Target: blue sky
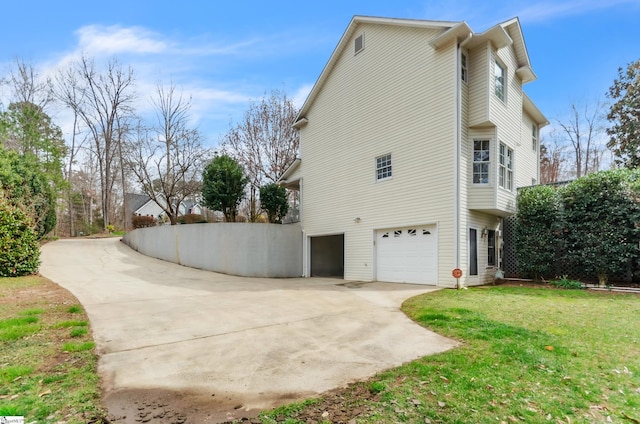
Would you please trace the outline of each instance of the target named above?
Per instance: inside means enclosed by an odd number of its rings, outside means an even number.
[[[17,56],[33,65],[46,75],[85,52],[101,63],[114,56],[134,69],[142,112],[149,109],[149,99],[157,82],[171,80],[193,98],[192,117],[213,147],[232,123],[240,119],[249,102],[274,89],[283,90],[300,105],[316,80],[353,15],[364,15],[415,19],[467,21],[475,32],[481,32],[498,23],[519,16],[532,65],[539,79],[525,86],[525,90],[551,121],[564,115],[572,102],[602,99],[620,67],[640,58],[638,27],[640,20],[640,0],[502,1],[455,0],[443,1],[398,0],[286,1],[238,1],[234,2],[142,0],[99,2],[67,0],[59,2],[38,0],[30,2],[4,2],[3,7],[3,35],[0,39],[0,73],[5,75],[12,60]],[[61,113],[56,119],[65,121]]]

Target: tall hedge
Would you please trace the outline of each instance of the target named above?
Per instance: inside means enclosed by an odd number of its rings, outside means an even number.
[[[609,277],[626,269],[632,269],[632,262],[637,259],[639,253],[640,195],[638,180],[640,173],[626,169],[621,169],[591,174],[576,180],[560,190],[563,207],[563,212],[566,260],[574,266],[579,267],[588,275],[597,275],[600,285],[606,284]]]
[[[525,275],[538,279],[544,276],[552,274],[554,270],[554,263],[558,253],[559,243],[558,236],[561,223],[558,192],[551,186],[536,186],[521,189],[517,197],[518,211],[516,218],[516,252],[519,268]]]
[[[621,169],[595,173],[578,179],[564,187],[540,186],[522,189],[518,196],[518,209],[516,219],[516,254],[520,271],[535,278],[556,276],[570,270],[578,270],[574,277],[597,279],[601,285],[606,284],[611,276],[625,274],[627,278],[632,277],[632,273],[640,268],[640,170]]]
[[[34,229],[29,215],[21,208],[15,205],[6,197],[4,193],[0,189],[0,276],[7,277],[26,275],[35,273],[38,269],[40,253],[39,248],[38,237]]]

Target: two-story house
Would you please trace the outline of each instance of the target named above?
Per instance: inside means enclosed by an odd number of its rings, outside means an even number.
[[[548,121],[523,91],[522,85],[535,80],[518,18],[513,19],[476,34],[466,23],[382,18],[355,16],[350,23],[305,102],[294,125],[300,130],[300,155],[281,179],[281,185],[300,191],[300,212],[303,235],[303,276],[339,276],[348,280],[420,283],[451,287],[486,283],[495,276],[501,261],[501,220],[515,212],[516,188],[537,183],[539,176],[539,130]],[[462,277],[457,281],[452,275],[452,269],[462,269]]]

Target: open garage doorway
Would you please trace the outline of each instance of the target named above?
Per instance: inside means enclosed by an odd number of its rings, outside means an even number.
[[[327,277],[344,278],[344,234],[337,235],[310,237],[310,273],[311,277]]]

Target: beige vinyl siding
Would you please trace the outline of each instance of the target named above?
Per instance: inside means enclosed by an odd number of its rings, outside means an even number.
[[[514,179],[514,186],[511,191],[504,188],[498,187],[497,191],[496,202],[497,209],[510,213],[515,213],[516,181],[520,172],[519,163],[519,158],[521,154],[522,91],[521,80],[516,76],[515,71],[518,67],[515,52],[512,44],[493,53],[493,61],[498,60],[505,69],[506,80],[506,97],[504,102],[492,93],[490,104],[490,118],[497,128],[497,143],[502,143],[514,151],[513,165]],[[494,77],[490,78],[492,85],[491,93],[493,92]],[[492,73],[495,66],[490,66]]]
[[[500,221],[496,216],[479,212],[471,212],[468,216],[468,223],[466,233],[463,234],[465,243],[468,241],[469,229],[473,228],[477,230],[478,271],[478,276],[473,276],[469,275],[469,266],[467,261],[466,268],[463,268],[464,284],[469,286],[487,284],[493,282],[499,262],[498,247],[500,243],[496,234],[496,258],[498,262],[495,266],[488,266],[488,237],[481,236],[483,228],[484,229],[497,231],[499,229]],[[468,243],[463,251],[463,255],[469,260],[469,250]]]
[[[521,130],[521,147],[519,150],[519,158],[518,167],[519,171],[516,177],[516,182],[518,187],[530,186],[534,178],[539,184],[539,134],[538,136],[537,147],[535,151],[532,148],[532,127],[534,124],[533,120],[527,113],[523,113],[523,116]]]
[[[468,138],[464,144],[467,149],[467,165],[465,169],[460,171],[467,175],[467,179],[468,207],[472,209],[495,209],[496,205],[495,200],[495,195],[497,183],[497,153],[496,130],[493,126],[486,128],[475,128],[469,131]],[[491,163],[489,170],[489,184],[474,184],[472,179],[473,163],[473,144],[474,140],[490,140]]]
[[[460,220],[458,224],[458,230],[460,246],[459,265],[460,269],[464,270],[468,269],[468,258],[467,252],[466,236],[468,225],[468,209],[469,205],[467,188],[470,182],[471,173],[466,171],[471,170],[471,143],[468,142],[470,135],[469,127],[470,107],[470,93],[475,80],[482,72],[473,68],[470,60],[470,56],[469,52],[465,52],[467,55],[467,83],[461,82],[460,103],[461,114],[460,119],[460,146],[459,169],[455,172],[459,172],[460,184],[460,197],[459,212]],[[464,285],[466,272],[463,272],[463,277],[460,282]]]
[[[455,45],[434,52],[428,41],[442,31],[396,26],[363,24],[358,27],[317,96],[307,115],[309,123],[301,129],[301,151],[303,166],[304,231],[306,236],[345,232],[345,279],[369,281],[374,278],[375,259],[374,235],[376,229],[437,223],[439,238],[439,278],[451,280],[450,274],[454,244],[452,227],[454,180],[452,175],[455,121],[455,78]],[[392,178],[382,181],[375,181],[375,157],[392,154]],[[358,55],[353,55],[353,38],[365,32],[365,48]]]
[[[490,43],[469,51],[469,74],[470,78],[469,87],[469,120],[468,125],[472,127],[486,125],[489,121],[489,92],[492,87],[490,84],[490,75],[489,70],[491,56],[490,55]]]

